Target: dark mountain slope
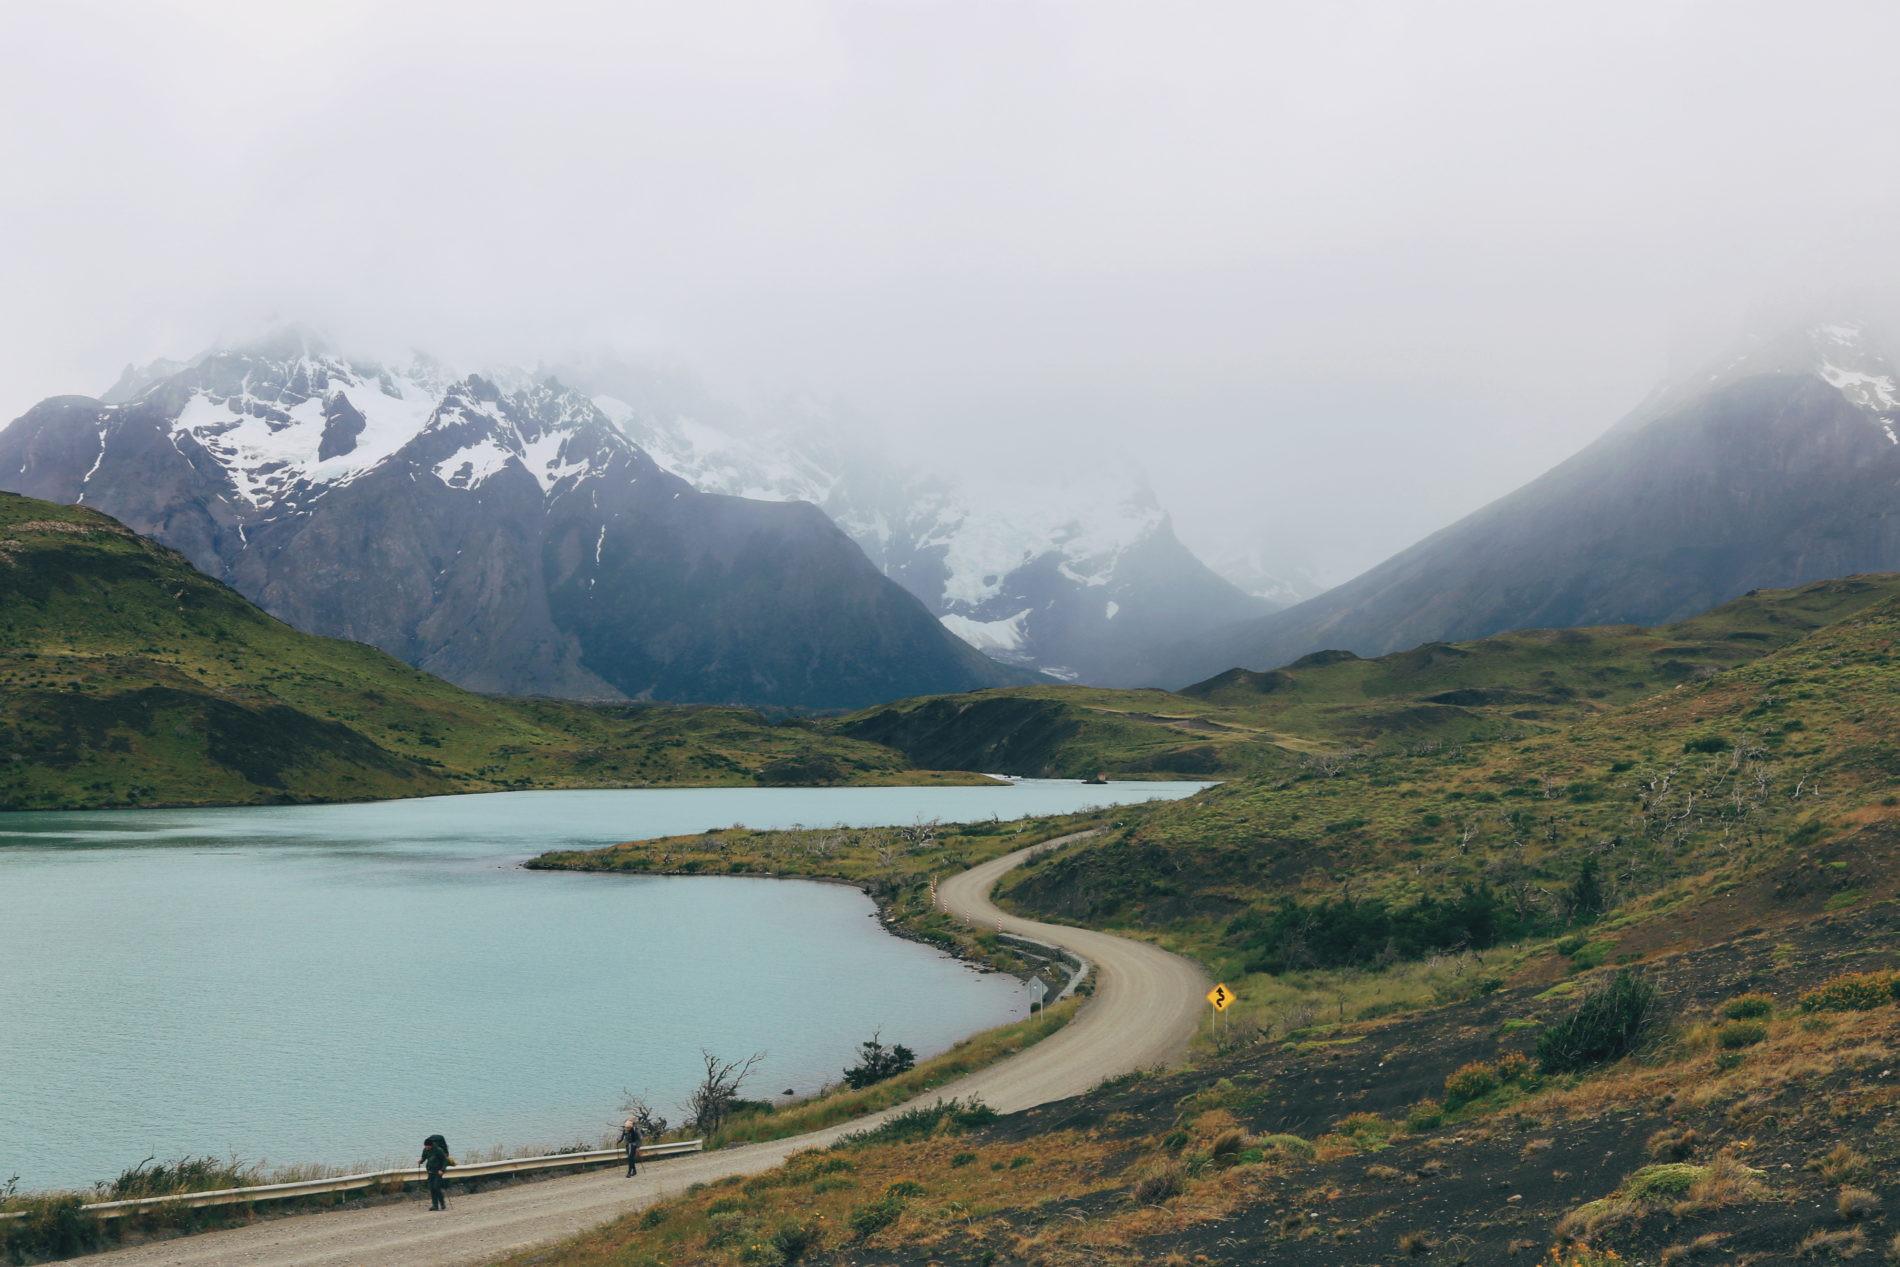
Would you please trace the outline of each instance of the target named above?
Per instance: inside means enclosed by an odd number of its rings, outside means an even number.
[[[215,355],[161,379],[120,406],[74,396],[47,400],[0,433],[0,485],[44,499],[97,506],[167,543],[300,629],[364,641],[473,689],[579,697],[728,702],[813,708],[859,707],[896,696],[1025,681],[1034,675],[995,664],[952,636],[815,508],[698,493],[625,439],[587,399],[550,381],[505,389],[476,375],[454,380],[423,364],[400,372],[344,360],[295,340]]]
[[[796,780],[892,782],[904,777],[902,760],[887,750],[797,726],[769,726],[753,713],[721,709],[502,700],[476,695],[416,670],[367,645],[300,633],[191,567],[180,554],[137,535],[97,512],[0,493],[0,809],[345,800],[538,787],[745,783]]]
[[[1376,655],[1423,642],[1464,640],[1515,628],[1668,622],[1716,605],[1752,588],[1792,586],[1826,577],[1900,568],[1900,450],[1892,436],[1891,378],[1856,345],[1852,359],[1833,348],[1836,359],[1867,367],[1849,376],[1825,358],[1804,373],[1786,356],[1769,361],[1776,373],[1746,372],[1697,394],[1675,393],[1669,406],[1645,412],[1533,482],[1323,596],[1165,654],[1153,665],[1157,679],[1182,684],[1234,666],[1269,668],[1325,647]],[[1887,385],[1872,395],[1851,390],[1859,378]]]

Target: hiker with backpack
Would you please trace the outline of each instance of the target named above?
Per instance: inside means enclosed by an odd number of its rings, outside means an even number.
[[[419,1165],[425,1169],[431,1201],[430,1211],[446,1210],[445,1188],[442,1171],[455,1163],[448,1151],[445,1139],[441,1134],[432,1134],[425,1139]]]
[[[627,1177],[633,1177],[636,1173],[636,1165],[643,1142],[643,1137],[637,1119],[630,1117],[625,1120],[618,1142],[625,1148],[627,1165]]]

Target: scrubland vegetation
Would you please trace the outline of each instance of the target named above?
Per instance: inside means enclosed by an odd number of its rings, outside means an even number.
[[[1313,744],[1308,754],[1185,800],[1071,820],[1101,830],[1034,861],[1009,881],[1005,899],[1026,914],[1121,929],[1198,957],[1241,996],[1186,1069],[1126,1077],[1081,1098],[974,1126],[939,1121],[926,1135],[811,1153],[780,1172],[710,1188],[516,1264],[869,1262],[963,1264],[1512,1262],[1567,1267],[1614,1263],[1781,1263],[1900,1255],[1889,1220],[1899,1066],[1900,678],[1900,606],[1886,577],[1756,596],[1685,625],[1740,651],[1679,674],[1617,672],[1591,637],[1570,681],[1585,685],[1570,715],[1458,743],[1390,731],[1364,742]],[[875,888],[884,874],[926,876],[949,856],[881,859],[873,849],[849,878]],[[1543,643],[1558,661],[1576,641],[1555,634],[1512,636]],[[1641,647],[1656,662],[1691,662],[1680,648]]]

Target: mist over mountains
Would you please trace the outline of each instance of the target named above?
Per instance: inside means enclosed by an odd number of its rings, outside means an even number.
[[[1739,347],[1697,372],[1663,387],[1593,444],[1524,487],[1441,530],[1355,579],[1302,604],[1176,647],[1155,662],[1156,679],[1178,687],[1233,667],[1269,669],[1326,648],[1373,656],[1426,643],[1477,638],[1509,629],[1666,623],[1748,592],[1900,566],[1900,382],[1888,344],[1862,320],[1836,319],[1804,324]]]
[[[423,362],[403,369],[353,364],[294,333],[270,343],[210,355],[152,382],[116,406],[80,396],[50,399],[0,433],[0,480],[12,491],[99,508],[164,542],[301,630],[365,641],[459,684],[485,691],[616,699],[659,699],[830,708],[920,691],[959,690],[1025,679],[954,639],[814,507],[700,493],[630,443],[585,396],[552,382],[501,385],[480,375],[450,376]]]
[[[31,496],[98,507],[168,544],[300,629],[368,642],[461,685],[491,692],[834,708],[1032,680],[1128,681],[1156,644],[1272,608],[1214,575],[1180,545],[1152,495],[1138,485],[1014,481],[983,488],[905,466],[816,416],[768,427],[694,389],[615,363],[542,372],[459,373],[422,357],[397,367],[345,357],[305,330],[291,329],[246,345],[127,370],[102,398],[53,397],[0,432],[0,485]]]

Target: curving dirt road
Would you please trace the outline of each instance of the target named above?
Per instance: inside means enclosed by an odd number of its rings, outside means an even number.
[[[772,1168],[793,1152],[826,1144],[901,1111],[901,1107],[798,1137],[653,1163],[632,1181],[612,1169],[453,1198],[443,1218],[437,1219],[418,1201],[268,1220],[239,1228],[115,1251],[95,1258],[122,1267],[376,1267],[399,1262],[408,1267],[474,1267],[515,1251],[569,1236],[677,1193],[691,1183]],[[1199,1021],[1207,979],[1193,963],[1149,945],[1092,931],[1019,919],[996,908],[987,897],[998,878],[1030,854],[1079,837],[1068,837],[996,859],[941,883],[939,904],[968,922],[1061,945],[1091,962],[1096,991],[1066,1028],[1019,1055],[929,1093],[921,1100],[976,1096],[1000,1111],[1011,1112],[1077,1094],[1113,1075],[1178,1060]]]

